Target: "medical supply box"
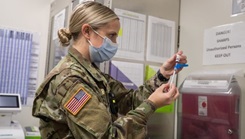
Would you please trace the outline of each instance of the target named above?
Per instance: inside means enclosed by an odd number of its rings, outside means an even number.
[[[179,119],[178,124],[179,133],[178,134],[178,139],[201,139],[205,138],[210,139],[238,139],[240,130],[239,128],[240,106],[241,89],[236,75],[240,72],[222,71],[204,71],[191,74],[184,80],[180,87],[180,98],[178,118]]]

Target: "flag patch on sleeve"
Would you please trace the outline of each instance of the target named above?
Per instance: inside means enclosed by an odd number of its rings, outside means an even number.
[[[86,92],[81,88],[69,99],[69,100],[64,106],[68,111],[74,115],[76,115],[88,101],[91,97],[91,95]]]

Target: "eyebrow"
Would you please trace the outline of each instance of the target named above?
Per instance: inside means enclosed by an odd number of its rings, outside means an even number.
[[[117,35],[119,34],[113,31],[111,32],[107,33],[113,35]]]

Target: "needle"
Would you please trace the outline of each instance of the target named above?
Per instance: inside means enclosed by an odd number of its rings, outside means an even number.
[[[187,64],[183,64],[179,63],[180,61],[180,55],[177,55],[176,58],[176,64],[175,65],[173,74],[169,82],[170,84],[170,89],[172,84],[173,84],[176,74],[177,70],[183,68],[183,67],[187,67],[189,65]]]

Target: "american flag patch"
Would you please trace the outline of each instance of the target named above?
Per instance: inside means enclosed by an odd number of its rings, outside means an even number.
[[[76,115],[82,108],[87,102],[91,97],[91,95],[87,93],[81,88],[70,98],[70,99],[64,106],[68,111],[74,115]]]

